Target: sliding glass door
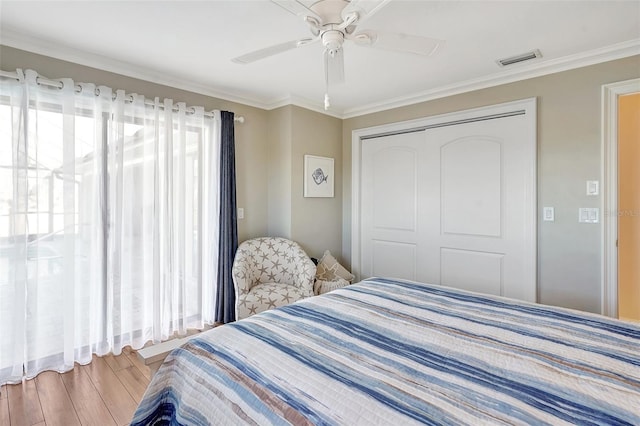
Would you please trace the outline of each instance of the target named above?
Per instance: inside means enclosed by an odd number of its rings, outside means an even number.
[[[74,362],[89,363],[93,354],[119,353],[126,344],[138,348],[150,340],[158,341],[213,322],[217,267],[219,186],[218,182],[219,120],[205,116],[202,108],[188,111],[183,103],[148,101],[143,97],[87,84],[76,86],[70,80],[60,88],[41,87],[29,70],[23,82],[2,80],[0,101],[0,267],[0,384],[33,376],[45,369],[62,371],[73,368]]]

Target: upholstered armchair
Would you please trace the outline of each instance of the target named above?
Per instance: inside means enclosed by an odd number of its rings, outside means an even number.
[[[238,248],[234,261],[232,272],[235,290],[236,304],[236,320],[242,319],[263,311],[285,305],[306,297],[314,295],[313,288],[316,266],[302,248],[295,242],[284,238],[272,237],[264,237],[245,241]]]

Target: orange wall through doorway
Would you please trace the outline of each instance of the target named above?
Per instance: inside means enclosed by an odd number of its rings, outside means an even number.
[[[640,322],[640,93],[620,96],[618,102],[618,306],[619,318]]]

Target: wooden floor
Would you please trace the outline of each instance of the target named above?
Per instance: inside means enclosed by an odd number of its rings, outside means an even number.
[[[43,372],[34,379],[15,385],[7,385],[0,387],[0,425],[4,426],[43,425],[128,425],[150,379],[150,370],[138,360],[135,351],[126,348],[120,356],[94,357],[93,362],[85,366],[76,365],[74,370],[61,374],[54,372]]]

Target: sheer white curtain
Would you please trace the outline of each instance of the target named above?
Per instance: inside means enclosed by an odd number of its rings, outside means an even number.
[[[0,78],[0,383],[21,381],[47,369],[62,371],[73,368],[74,362],[90,363],[92,354],[119,353],[124,345],[140,348],[147,340],[159,341],[190,328],[200,328],[214,320],[218,244],[220,116],[206,117],[202,108],[191,109],[167,99],[145,103],[144,97],[83,83],[78,94],[73,81],[65,78],[61,89],[37,84],[37,72],[18,70],[20,81]]]

